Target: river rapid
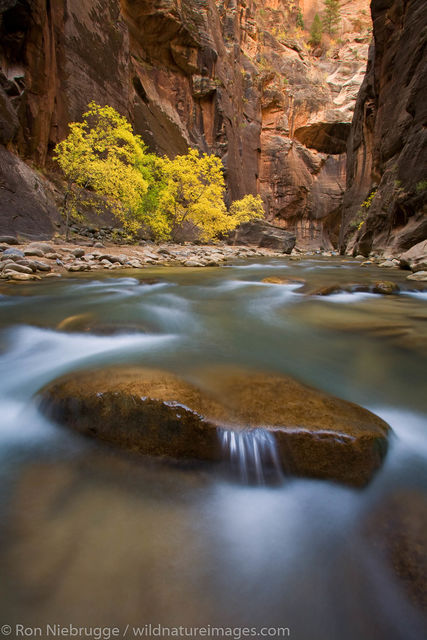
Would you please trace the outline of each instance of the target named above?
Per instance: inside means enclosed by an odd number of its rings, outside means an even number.
[[[407,584],[391,570],[377,517],[391,500],[426,502],[427,488],[427,289],[420,283],[408,282],[403,271],[364,267],[352,260],[307,258],[300,261],[269,259],[206,269],[161,268],[82,275],[22,285],[3,284],[0,289],[0,471],[0,623],[45,628],[46,624],[117,626],[165,625],[174,627],[289,628],[291,637],[300,640],[422,640],[426,624]],[[151,459],[116,450],[52,424],[38,412],[37,391],[47,383],[68,372],[125,363],[161,368],[184,375],[193,375],[197,368],[226,363],[282,373],[368,408],[390,423],[393,430],[386,462],[366,489],[356,490],[333,483],[287,477],[272,486],[252,486],[233,480],[219,468]],[[399,282],[401,293],[389,296],[347,292],[324,296],[312,295],[318,287],[333,284],[365,283],[383,279]],[[272,275],[297,280],[281,285],[261,282]],[[81,316],[74,323],[63,324],[69,316]]]

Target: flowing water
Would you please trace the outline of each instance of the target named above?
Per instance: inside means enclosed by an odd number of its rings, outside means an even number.
[[[399,526],[399,507],[425,506],[427,487],[427,404],[426,381],[427,331],[427,294],[422,285],[405,281],[405,273],[360,267],[352,260],[314,259],[292,262],[275,259],[210,269],[157,269],[73,277],[21,286],[3,285],[0,289],[0,367],[1,391],[0,438],[1,475],[0,494],[0,623],[43,627],[48,624],[119,626],[122,636],[128,625],[215,626],[232,627],[237,638],[241,627],[290,628],[290,637],[305,640],[421,640],[426,625],[407,582],[398,578],[386,562],[384,530],[376,521],[392,499]],[[267,432],[219,433],[226,458],[236,474],[201,465],[181,465],[116,451],[52,424],[38,412],[37,390],[64,373],[123,363],[160,367],[192,379],[224,362],[282,373],[371,409],[392,424],[393,436],[385,464],[367,488],[356,490],[332,483],[279,476],[274,441]],[[330,283],[369,282],[379,278],[397,280],[404,289],[399,295],[383,297],[367,293],[342,293],[324,297],[304,293]],[[282,285],[263,283],[262,279],[274,275],[306,280]]]
[[[222,447],[224,460],[230,460],[230,470],[245,484],[252,483],[258,485],[263,485],[283,482],[283,471],[278,454],[274,435],[266,429],[259,428],[257,429],[247,429],[238,431],[230,429],[218,429],[218,433]]]

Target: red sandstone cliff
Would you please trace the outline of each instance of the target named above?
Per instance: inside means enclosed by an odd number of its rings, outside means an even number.
[[[171,155],[185,151],[189,145],[221,155],[225,166],[229,198],[260,191],[270,220],[297,233],[300,243],[328,246],[331,240],[337,242],[345,180],[345,148],[357,91],[362,80],[369,39],[368,0],[343,0],[340,40],[332,44],[327,56],[313,57],[296,26],[297,1],[275,0],[267,4],[251,0],[78,0],[4,0],[0,5],[1,64],[0,91],[0,141],[40,168],[50,168],[50,151],[66,134],[68,121],[79,119],[89,100],[110,104],[126,115],[153,150]],[[40,226],[49,234],[53,192],[41,175],[38,193],[46,191],[43,218],[37,223],[37,198],[20,198],[19,179],[26,170],[2,152],[0,159],[0,178],[9,188],[0,219],[12,230],[27,231],[28,209],[32,209],[32,233]],[[307,26],[323,3],[319,0],[300,0]]]

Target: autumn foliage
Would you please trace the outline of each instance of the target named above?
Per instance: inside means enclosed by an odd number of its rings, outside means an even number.
[[[110,106],[103,107],[91,102],[81,122],[71,123],[68,137],[56,146],[55,157],[67,180],[67,188],[63,207],[68,227],[69,219],[79,217],[82,194],[90,191],[100,196],[100,210],[106,203],[125,229],[134,234],[142,227],[150,231],[153,237],[160,240],[182,237],[191,232],[194,237],[207,242],[236,228],[239,224],[264,215],[261,197],[249,195],[232,203],[228,211],[224,202],[225,188],[222,162],[218,157],[200,153],[194,149],[173,159],[149,153],[141,138],[133,133],[130,123]]]

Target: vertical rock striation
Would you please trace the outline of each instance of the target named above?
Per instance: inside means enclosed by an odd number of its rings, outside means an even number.
[[[352,224],[361,227],[347,244],[347,248],[366,255],[372,250],[387,248],[391,252],[403,252],[427,237],[427,178],[426,163],[427,141],[427,51],[427,14],[425,0],[371,0],[374,35],[374,43],[371,49],[366,75],[359,94],[349,141],[347,168],[347,189],[344,200],[344,210],[341,243],[343,249],[349,239]],[[370,194],[374,194],[370,207],[363,209],[360,205]]]
[[[323,7],[322,0],[274,0],[268,3],[252,0],[56,0],[1,0],[0,5],[0,143],[37,167],[52,170],[51,156],[55,144],[66,136],[68,122],[79,119],[90,100],[111,105],[128,118],[153,151],[171,156],[184,152],[191,146],[219,155],[224,162],[229,200],[251,193],[262,193],[269,221],[297,234],[300,244],[313,247],[337,245],[345,178],[345,152],[356,95],[363,76],[369,40],[368,0],[344,0],[339,41],[331,45],[327,57],[310,51],[295,23],[299,6],[309,27],[314,13]],[[19,223],[4,221],[10,231],[22,231],[25,224],[25,198]]]

